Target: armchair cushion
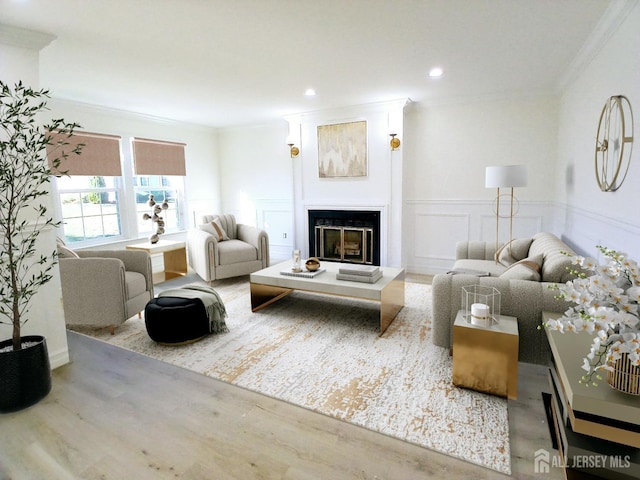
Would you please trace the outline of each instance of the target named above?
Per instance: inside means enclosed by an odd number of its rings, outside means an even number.
[[[62,259],[63,258],[79,258],[78,254],[64,245],[58,242],[57,246],[57,250],[58,258]]]
[[[258,252],[256,248],[251,245],[240,240],[229,240],[218,245],[220,265],[229,265],[238,263],[254,261],[258,260]]]
[[[130,299],[142,294],[147,290],[147,284],[144,275],[138,272],[125,271],[125,280],[127,295],[127,299]]]

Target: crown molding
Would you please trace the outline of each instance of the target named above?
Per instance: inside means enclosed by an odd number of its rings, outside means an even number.
[[[41,32],[21,28],[4,24],[0,24],[0,43],[12,46],[31,49],[39,51],[49,45],[52,41],[56,39],[56,36]]]
[[[564,91],[589,65],[619,28],[633,10],[640,2],[640,0],[615,0],[609,6],[589,37],[585,42],[582,47],[565,72],[560,78],[556,88],[558,92]]]

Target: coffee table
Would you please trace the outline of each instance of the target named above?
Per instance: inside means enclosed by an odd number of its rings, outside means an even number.
[[[380,304],[380,336],[384,333],[404,305],[404,284],[405,272],[403,268],[385,267],[379,267],[384,276],[374,284],[335,279],[336,275],[343,263],[323,262],[321,268],[326,270],[312,278],[295,277],[281,274],[282,271],[291,271],[292,262],[286,261],[250,274],[251,307],[253,312],[257,311],[275,302],[296,290],[375,301]]]

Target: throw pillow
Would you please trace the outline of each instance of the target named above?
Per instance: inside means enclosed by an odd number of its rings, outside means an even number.
[[[211,223],[216,231],[218,235],[218,240],[221,241],[229,240],[230,239],[223,227],[219,219],[220,218],[215,218]]]
[[[62,259],[63,258],[79,258],[79,257],[76,252],[70,249],[64,245],[58,242],[57,246],[57,250],[58,258]]]
[[[218,218],[215,218],[212,222],[200,225],[200,229],[201,229],[211,234],[215,237],[217,241],[221,242],[230,239],[226,232],[222,226]]]
[[[495,254],[495,260],[501,264],[508,267],[518,261],[525,259],[527,256],[531,245],[533,241],[533,238],[524,238],[520,239],[514,239],[510,242],[505,243]]]
[[[513,279],[535,281],[539,282],[541,278],[540,273],[543,259],[542,255],[537,255],[535,256],[526,258],[513,264],[499,276],[500,278],[507,279]]]

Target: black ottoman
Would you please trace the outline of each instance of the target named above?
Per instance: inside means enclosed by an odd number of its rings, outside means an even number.
[[[145,323],[148,334],[151,339],[161,344],[176,345],[194,342],[211,333],[210,322],[203,301],[198,298],[184,298],[168,296],[163,296],[149,300],[145,308]]]

